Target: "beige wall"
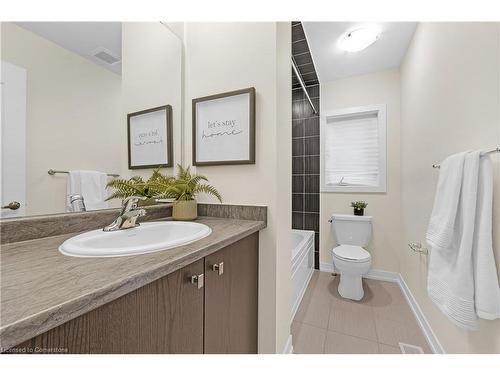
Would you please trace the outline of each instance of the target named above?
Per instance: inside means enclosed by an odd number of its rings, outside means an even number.
[[[352,214],[351,201],[363,200],[369,203],[364,215],[373,215],[373,233],[371,242],[368,248],[372,256],[372,268],[388,271],[399,271],[398,254],[400,250],[400,235],[401,231],[400,214],[400,81],[399,68],[387,71],[348,78],[321,84],[321,110],[323,114],[328,111],[345,108],[377,104],[385,104],[387,109],[387,193],[320,193],[320,263],[327,263],[330,267],[332,261],[331,250],[336,244],[330,224],[328,220],[332,213],[345,213]]]
[[[259,286],[259,352],[264,353],[282,352],[290,333],[289,289],[290,285],[290,254],[289,235],[291,223],[291,83],[289,58],[291,45],[290,23],[187,23],[185,27],[185,159],[187,165],[191,164],[191,102],[193,98],[254,86],[256,90],[256,165],[198,167],[197,172],[204,174],[220,191],[226,203],[268,205],[268,227],[260,233]],[[200,197],[200,201],[208,201],[208,197]]]
[[[120,173],[120,147],[124,141],[115,135],[123,129],[121,101],[121,77],[51,42],[13,24],[3,22],[2,27],[2,60],[27,69],[27,122],[26,127],[27,179],[26,214],[31,215],[61,212],[65,212],[66,182],[66,175],[49,176],[46,171],[51,168],[64,170],[75,169],[94,169],[114,173]]]
[[[500,353],[500,320],[492,321],[481,320],[480,330],[476,332],[467,332],[453,325],[433,304],[427,296],[426,285],[427,258],[409,252],[406,243],[416,241],[425,242],[425,233],[432,206],[438,173],[431,165],[442,160],[448,155],[463,150],[492,148],[498,145],[500,140],[499,91],[499,72],[500,62],[499,25],[494,23],[421,23],[417,29],[401,69],[402,122],[401,139],[402,166],[401,170],[403,234],[400,249],[400,271],[418,302],[446,352],[453,353]],[[497,266],[500,270],[500,244],[498,236],[500,229],[500,206],[499,202],[500,176],[500,161],[498,155],[494,155],[495,175],[494,227],[495,231],[494,246]]]
[[[128,170],[127,132],[126,117],[127,113],[168,104],[172,105],[174,163],[181,163],[182,128],[182,42],[171,30],[158,22],[122,23],[122,76],[115,74],[39,36],[11,23],[2,23],[2,59],[27,69],[28,82],[27,107],[27,215],[65,212],[66,175],[49,176],[46,171],[51,168],[60,170],[89,169],[119,174],[125,178],[135,175],[149,176],[152,169]],[[120,200],[113,200],[109,206],[120,205]],[[172,173],[174,168],[169,168],[167,172]]]
[[[276,61],[275,65],[276,79],[275,99],[276,103],[275,160],[275,187],[273,191],[275,202],[274,224],[276,228],[276,316],[276,352],[282,353],[290,336],[290,327],[291,263],[291,238],[290,231],[292,227],[291,216],[292,209],[291,205],[292,177],[292,125],[292,98],[290,64],[291,42],[291,26],[289,22],[278,22],[276,26]],[[265,282],[263,274],[262,281]]]
[[[122,57],[123,119],[119,137],[122,141],[121,154],[122,171],[124,176],[140,175],[146,177],[151,175],[152,169],[128,170],[128,162],[126,117],[128,113],[156,107],[168,104],[172,106],[173,136],[173,146],[174,166],[181,162],[182,128],[182,41],[167,27],[158,22],[123,22],[122,27]],[[164,171],[172,175],[174,168],[169,168]]]

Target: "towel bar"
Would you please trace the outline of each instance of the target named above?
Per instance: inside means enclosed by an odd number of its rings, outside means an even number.
[[[60,173],[69,174],[69,171],[65,171],[49,169],[47,173],[50,175],[55,175],[56,173]],[[107,174],[107,176],[114,177],[118,177],[121,175],[117,174]]]
[[[482,152],[481,155],[482,156],[486,155],[491,153],[500,152],[500,146],[494,149]],[[441,167],[440,164],[433,164],[432,167],[435,168],[439,168]]]

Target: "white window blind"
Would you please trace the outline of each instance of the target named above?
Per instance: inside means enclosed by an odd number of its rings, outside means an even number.
[[[376,187],[380,186],[380,159],[379,120],[376,112],[362,114],[358,113],[335,117],[331,117],[327,119],[324,131],[324,182],[326,186],[357,186]]]

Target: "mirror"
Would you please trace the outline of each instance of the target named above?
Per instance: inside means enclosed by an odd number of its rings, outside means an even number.
[[[160,165],[174,166],[181,161],[182,67],[182,42],[167,23],[73,22],[2,22],[1,27],[1,100],[2,106],[1,129],[2,133],[1,218],[70,212],[81,210],[80,206],[69,201],[79,195],[83,195],[86,211],[120,206],[120,200],[103,201],[110,194],[100,188],[115,177],[126,178],[136,175],[147,176],[151,174],[151,166]],[[133,114],[131,123],[131,139],[128,133],[128,114]],[[100,173],[72,173],[71,178],[67,171],[96,171]],[[129,152],[133,163],[134,169],[129,168]],[[166,171],[172,174],[172,168],[167,166]]]

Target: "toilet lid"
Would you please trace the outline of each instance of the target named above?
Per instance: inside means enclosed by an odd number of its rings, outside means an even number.
[[[334,256],[343,259],[356,262],[361,262],[368,261],[372,256],[364,249],[362,247],[349,245],[341,245],[334,248],[333,251]]]

